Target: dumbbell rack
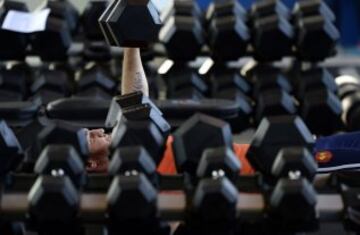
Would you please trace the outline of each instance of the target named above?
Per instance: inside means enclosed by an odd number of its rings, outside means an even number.
[[[174,222],[184,221],[186,209],[186,197],[184,192],[180,191],[165,191],[158,194],[158,201],[157,205],[160,219],[165,221]],[[106,220],[107,202],[105,193],[86,193],[81,195],[80,199],[79,214],[80,219],[85,223],[104,223]],[[237,215],[242,220],[246,221],[256,219],[262,219],[266,208],[265,200],[262,194],[258,193],[239,193],[238,202],[236,206]],[[316,209],[319,215],[319,220],[323,222],[338,222],[342,220],[345,206],[342,200],[342,196],[338,194],[319,194]],[[6,193],[2,195],[1,204],[1,217],[6,220],[11,220],[18,221],[27,219],[26,213],[28,208],[27,198],[29,194],[23,193]]]
[[[187,208],[187,195],[191,195],[183,188],[186,188],[182,174],[173,176],[160,176],[160,187],[157,198],[157,203],[158,219],[170,222],[178,222],[182,221],[186,218]],[[108,175],[95,175],[89,177],[88,183],[90,188],[86,190],[86,184],[83,192],[79,192],[79,212],[78,216],[81,221],[85,223],[104,223],[107,219],[107,186],[111,179]],[[237,186],[239,193],[236,206],[237,218],[243,221],[263,220],[267,209],[267,192],[263,190],[269,186],[262,185],[264,189],[258,188],[259,174],[252,176],[240,176],[237,181]],[[19,186],[15,186],[15,190],[11,190],[4,189],[1,196],[0,203],[0,210],[1,218],[7,221],[26,221],[28,218],[28,192],[23,190],[31,186],[31,182],[35,179],[36,175],[13,174],[12,177]],[[329,189],[328,183],[333,179],[331,175],[327,175],[323,176],[319,175],[314,179],[314,185],[318,189],[316,209],[319,221],[322,222],[341,222],[344,218],[349,201],[344,201],[344,195],[340,194],[334,190]],[[102,182],[99,189],[93,190],[99,182]]]

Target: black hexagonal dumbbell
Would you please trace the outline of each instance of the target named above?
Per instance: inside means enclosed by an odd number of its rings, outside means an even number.
[[[196,174],[199,179],[204,178],[219,177],[226,176],[230,181],[235,182],[240,174],[241,164],[235,154],[231,148],[223,147],[218,147],[216,148],[212,148],[206,149],[203,153],[197,169]]]
[[[204,43],[204,39],[202,27],[201,23],[197,17],[193,16],[184,16],[174,15],[169,18],[162,28],[160,32],[159,37],[160,41],[164,44],[168,57],[176,61],[186,61],[193,60],[199,54]]]
[[[236,212],[235,208],[238,197],[238,192],[233,184],[225,177],[221,177],[217,179],[204,179],[200,181],[196,189],[193,200],[193,208],[198,214],[201,220],[205,222],[233,221],[235,217]]]
[[[34,173],[40,175],[32,187],[28,195],[29,203],[29,213],[32,219],[35,223],[39,233],[48,233],[53,229],[64,232],[79,232],[79,227],[75,224],[77,214],[79,207],[80,198],[78,188],[84,185],[86,172],[84,165],[84,158],[80,156],[73,145],[60,144],[70,140],[63,140],[71,136],[70,130],[61,130],[58,126],[57,130],[48,131],[46,137],[48,142],[58,142],[55,144],[51,144],[46,146],[39,157],[34,168]],[[44,135],[47,129],[46,127],[40,134]],[[72,132],[80,138],[81,133]],[[50,211],[57,211],[58,213],[52,215]],[[69,225],[62,228],[63,224]]]
[[[300,114],[303,119],[311,131],[313,133],[317,135],[330,135],[335,133],[343,128],[343,123],[341,117],[343,111],[340,99],[333,93],[327,89],[320,89],[316,90],[313,90],[306,93],[301,104]],[[325,119],[319,117],[319,113],[321,113]]]
[[[290,177],[286,178],[281,178],[277,183],[270,197],[269,209],[271,217],[270,221],[275,231],[287,231],[291,232],[300,231],[311,231],[317,228],[318,224],[315,206],[317,202],[317,194],[312,184],[305,178],[294,176],[290,172]]]
[[[147,122],[155,124],[158,129],[164,138],[165,140],[168,136],[171,128],[168,122],[163,118],[162,113],[149,98],[144,96],[141,92],[137,92],[126,95],[114,97],[112,101],[110,107],[105,125],[106,127],[110,128],[114,127],[117,123],[121,122],[124,116],[127,120],[134,121],[138,121]]]
[[[66,229],[58,226],[54,226],[55,223],[61,224],[65,223],[70,224],[75,221],[79,206],[80,198],[77,190],[68,176],[61,177],[57,177],[46,175],[39,176],[29,192],[28,196],[29,206],[29,212],[32,219],[38,224],[38,228],[40,232],[48,232],[56,228],[61,230]],[[55,211],[58,213],[53,213]]]
[[[85,178],[86,172],[83,161],[73,146],[69,145],[59,144],[50,144],[45,147],[39,157],[35,165],[34,170],[35,173],[41,175],[50,175],[56,177],[68,176],[71,180],[75,186],[80,187],[85,183]]]
[[[238,117],[232,120],[229,120],[233,133],[237,133],[249,128],[252,124],[253,107],[253,103],[251,99],[242,93],[239,89],[235,88],[229,88],[220,91],[216,93],[213,97],[217,99],[221,99],[230,100],[234,102],[238,105]]]
[[[146,104],[140,104],[142,105],[133,106],[122,110],[125,117],[129,120],[138,121],[148,121],[155,124],[158,128],[165,139],[167,138],[170,133],[171,128],[169,124],[157,110],[152,108],[150,105]]]
[[[240,108],[239,113],[239,117],[235,121],[231,123],[232,130],[235,132],[242,131],[250,126],[250,117],[253,111],[252,106],[252,100],[248,96],[251,92],[252,88],[247,79],[243,78],[240,74],[238,70],[224,67],[214,69],[210,76],[209,80],[211,89],[211,97],[219,99],[226,99],[231,100],[237,103]]]
[[[285,178],[289,176],[289,172],[293,172],[290,174],[295,174],[299,175],[299,174],[303,177],[307,179],[311,182],[314,178],[316,174],[317,170],[317,164],[314,157],[307,148],[301,147],[286,147],[281,149],[278,153],[272,166],[272,171],[271,169],[272,174],[276,179]]]
[[[156,231],[163,235],[163,231],[168,231],[168,227],[161,225],[158,219],[157,206],[157,180],[156,165],[146,150],[141,146],[131,146],[133,147],[118,148],[114,154],[109,169],[109,173],[114,177],[107,194],[108,211],[110,218],[110,231],[115,231],[122,230],[135,232]]]
[[[36,148],[39,154],[41,150],[45,147],[50,144],[68,144],[73,146],[81,157],[83,161],[87,161],[86,160],[89,154],[89,149],[87,137],[87,133],[85,129],[78,127],[72,125],[64,122],[55,122],[45,126],[38,134],[36,137]]]
[[[306,0],[302,1],[299,1],[294,5],[293,14],[296,22],[296,19],[303,18],[308,16],[319,15],[323,15],[327,20],[332,22],[335,21],[335,15],[326,3],[322,0]]]
[[[285,147],[279,151],[271,171],[278,180],[269,200],[270,201],[269,210],[272,217],[271,221],[274,222],[274,228],[282,230],[286,228],[289,231],[305,231],[317,228],[317,218],[315,210],[315,206],[317,201],[317,195],[311,183],[317,171],[317,165],[314,158],[310,153],[306,147]]]
[[[141,146],[131,146],[129,147],[122,147],[117,149],[112,156],[108,171],[110,175],[114,176],[119,175],[123,175],[127,176],[139,174],[141,173],[145,175],[150,182],[155,186],[158,184],[157,179],[156,167],[155,163],[145,148]]]
[[[333,22],[335,18],[333,13],[324,1],[317,0],[315,1],[309,1],[305,0],[294,5],[294,23],[296,27],[297,34],[295,42],[297,54],[301,60],[316,61],[322,60],[336,53],[336,43],[340,36],[339,32]],[[315,47],[315,43],[320,46]]]
[[[2,94],[0,99],[4,101],[20,101],[24,100],[27,96],[28,95],[28,91],[27,87],[29,82],[29,77],[26,73],[26,69],[15,68],[11,68],[13,69],[1,69],[0,72],[0,93]]]
[[[221,69],[216,69],[210,76],[210,81],[212,89],[212,95],[216,95],[216,93],[222,90],[235,87],[239,89],[242,93],[246,94],[250,94],[251,89],[251,85],[250,85],[248,80],[241,75],[238,70],[234,69],[226,68],[219,68]]]
[[[249,72],[250,80],[252,81],[253,85],[253,97],[256,99],[260,94],[262,92],[266,90],[273,89],[283,90],[284,91],[290,93],[292,92],[293,88],[286,76],[278,69],[274,67],[262,66],[261,66],[254,68],[253,71]]]
[[[30,89],[33,95],[33,99],[41,99],[42,103],[45,105],[52,101],[65,97],[70,95],[71,89],[70,79],[69,79],[68,75],[65,71],[59,70],[45,70],[40,72],[39,76],[34,81]]]
[[[139,92],[135,92],[131,93],[125,95],[117,96],[113,99],[113,102],[117,103],[121,108],[125,109],[130,107],[139,105],[144,104],[151,106],[151,108],[155,110],[161,115],[162,115],[162,112],[160,111],[149,97],[138,91]],[[119,107],[117,106],[111,106],[113,107],[116,109],[115,107]]]
[[[216,1],[209,5],[206,17],[209,25],[208,30],[208,41],[211,51],[212,56],[215,60],[220,61],[234,60],[237,59],[245,54],[250,38],[250,33],[245,21],[246,19],[246,14],[243,10],[242,6],[236,1],[229,0],[227,1]],[[225,39],[228,43],[223,43]],[[235,47],[232,45],[238,45]]]
[[[113,46],[130,47],[144,47],[158,39],[158,34],[161,26],[161,22],[159,14],[152,1],[148,0],[139,2],[135,0],[118,1],[118,0],[109,5],[99,19],[100,26],[108,43]]]
[[[194,176],[203,151],[208,148],[221,147],[225,147],[232,148],[232,136],[230,126],[224,121],[202,114],[196,114],[185,122],[185,123],[173,133],[174,139],[173,145],[176,165],[178,172],[186,172],[193,176]],[[200,141],[193,141],[193,139],[197,139]]]
[[[66,21],[69,28],[73,35],[74,34],[75,34],[77,30],[79,21],[79,13],[71,1],[67,0],[62,0],[58,1],[48,1],[48,5],[47,7],[51,10],[50,13],[50,17],[54,17],[56,18],[63,19]]]
[[[112,131],[112,141],[111,148],[115,149],[119,147],[133,146],[142,145],[148,151],[152,158],[157,165],[161,161],[162,157],[165,147],[166,140],[156,125],[150,121],[134,121],[126,120],[123,117],[114,128]]]
[[[7,124],[4,120],[0,120],[0,153],[2,156],[1,158],[0,175],[3,176],[11,171],[17,170],[16,169],[24,158],[24,153],[22,148],[18,140],[13,131],[9,128]]]
[[[121,229],[131,229],[134,231],[145,232],[154,227],[157,215],[157,191],[144,174],[140,173],[140,174],[126,176],[120,175],[114,177],[107,194],[108,211],[111,223],[110,224],[110,231],[115,231]]]
[[[287,55],[292,54],[292,47],[295,34],[292,26],[288,20],[282,16],[276,14],[256,19],[253,23],[253,35],[252,42],[254,49],[254,57],[258,60],[263,61],[267,61],[278,60]]]
[[[45,30],[38,32],[34,33],[31,37],[32,52],[40,56],[43,61],[59,61],[66,60],[68,56],[68,49],[70,48],[72,41],[71,32],[68,24],[65,19],[63,19],[56,17],[48,17]],[[48,50],[49,47],[53,50]]]
[[[325,68],[316,67],[300,72],[296,81],[296,95],[299,100],[302,100],[303,97],[306,92],[309,91],[317,89],[327,89],[333,93],[337,93],[338,89],[338,87],[335,81],[335,80],[334,76]]]
[[[89,1],[82,15],[81,16],[81,21],[84,32],[87,39],[94,40],[103,40],[104,38],[102,32],[98,23],[98,20],[103,13],[106,9],[109,4],[109,1],[105,0],[93,0]]]
[[[327,69],[316,67],[314,67],[299,73],[296,81],[295,82],[296,89],[295,93],[297,98],[300,102],[300,114],[313,133],[319,135],[329,135],[339,130],[343,127],[341,119],[342,109],[340,100],[337,96],[338,88],[334,77]],[[329,118],[320,120],[317,114],[319,113],[323,113]]]
[[[123,114],[122,110],[128,109],[132,109],[134,107],[140,107],[140,109],[134,109],[137,118],[145,120],[148,118],[152,119],[152,117],[156,117],[159,115],[163,115],[162,113],[156,106],[148,96],[146,96],[141,92],[136,92],[128,94],[114,97],[109,108],[107,116],[105,123],[105,128],[114,128],[117,123],[123,119]],[[162,124],[157,126],[162,129]],[[157,112],[157,114],[152,114],[153,111]]]
[[[243,20],[246,21],[248,16],[247,17],[247,12],[244,8],[238,1],[232,0],[216,0],[211,2],[206,12],[206,18],[207,22],[211,22],[212,19],[218,17],[227,17],[225,16],[235,15],[239,17]]]
[[[76,31],[78,20],[78,13],[72,4],[66,0],[62,0],[60,1],[49,1],[48,6],[51,10],[50,16],[48,17],[45,30],[43,31],[33,33],[30,37],[30,41],[32,46],[32,52],[40,56],[43,61],[59,61],[66,60],[68,55],[68,51],[71,45],[72,41],[72,32]],[[52,48],[52,50],[48,50],[48,48]]]
[[[123,177],[119,176],[115,177],[109,190],[108,197],[109,208],[110,216],[119,219],[144,219],[154,215],[156,211],[157,192],[143,174],[135,176],[127,176]]]
[[[114,68],[112,71],[111,62],[112,57],[113,59],[113,54],[111,50],[111,47],[104,41],[92,41],[88,40],[90,41],[85,41],[84,46],[84,48],[82,54],[84,61],[89,62],[85,66],[87,69],[93,67],[94,61],[98,64],[102,65],[103,68],[107,68],[112,75],[120,77],[121,73],[121,68]]]
[[[273,117],[264,118],[261,122],[251,142],[249,150],[246,156],[254,168],[262,173],[267,177],[271,178],[271,169],[274,161],[280,149],[289,146],[299,146],[308,148],[311,151],[315,142],[314,138],[302,119],[296,116],[271,116]]]
[[[262,18],[273,15],[274,14],[278,15],[286,19],[289,19],[291,15],[290,10],[286,7],[282,1],[276,0],[268,0],[266,1],[262,1],[254,2],[251,7],[250,12],[250,16],[253,21],[257,19]]]
[[[209,149],[205,150],[198,167],[197,171],[197,175],[200,179],[195,191],[193,198],[193,209],[196,215],[196,219],[204,226],[215,227],[220,224],[228,229],[232,226],[236,215],[236,205],[238,197],[238,192],[233,183],[239,174],[240,168],[240,163],[231,149],[224,147]],[[208,222],[213,222],[213,224]]]
[[[168,57],[176,61],[187,61],[192,60],[199,54],[204,43],[204,38],[202,24],[202,13],[198,5],[195,1],[185,0],[176,0],[164,10],[161,17],[164,21],[164,25],[160,31],[159,35],[159,39],[163,44],[166,50]]]
[[[250,51],[258,61],[268,61],[281,59],[284,56],[292,54],[292,47],[294,36],[294,31],[292,26],[289,21],[290,19],[290,11],[280,0],[270,0],[268,1],[258,1],[253,3],[249,13],[250,17],[249,24],[252,30],[252,38],[251,40],[253,49]]]
[[[174,68],[169,71],[164,77],[167,84],[167,97],[171,99],[200,99],[204,98],[205,94],[208,90],[208,87],[203,78],[194,70],[190,68],[181,66],[178,68]]]
[[[111,99],[114,94],[116,93],[117,89],[117,83],[113,79],[109,73],[104,68],[99,65],[95,65],[90,68],[83,70],[80,76],[80,78],[77,84],[77,91],[76,96],[84,97],[88,97],[95,96],[106,99]]]
[[[176,15],[181,16],[195,16],[200,19],[202,18],[202,12],[199,6],[196,2],[187,0],[176,0],[169,4],[167,5],[165,9],[162,10],[161,17],[161,21],[165,22],[172,16]]]
[[[260,93],[257,99],[256,104],[255,116],[254,118],[257,123],[261,121],[263,117],[271,116],[286,115],[295,115],[297,111],[296,105],[292,96],[285,91],[280,89],[269,89]]]
[[[0,56],[0,60],[17,60],[24,61],[26,54],[27,40],[27,36],[24,34],[8,30],[1,28],[0,31],[0,36],[3,40],[0,46],[1,53]],[[27,11],[27,4],[29,4],[31,8],[33,2],[26,1],[8,1],[2,0],[4,1],[0,1],[0,21],[2,24],[9,10],[18,10],[19,7],[25,11]],[[33,6],[37,7],[37,3]]]

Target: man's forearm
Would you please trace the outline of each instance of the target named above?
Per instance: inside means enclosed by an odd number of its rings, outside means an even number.
[[[124,48],[124,54],[123,69],[121,87],[121,94],[126,94],[138,91],[142,91],[144,95],[149,95],[149,89],[147,80],[142,63],[140,53],[140,49],[136,48]]]

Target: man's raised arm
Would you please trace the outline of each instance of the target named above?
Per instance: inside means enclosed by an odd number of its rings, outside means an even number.
[[[122,95],[138,91],[142,91],[144,95],[149,96],[149,88],[148,83],[142,63],[140,53],[140,48],[124,48],[124,54],[122,78],[121,87],[121,93]]]

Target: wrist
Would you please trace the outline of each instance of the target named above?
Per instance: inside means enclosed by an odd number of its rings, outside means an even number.
[[[140,49],[138,48],[124,48],[124,53],[127,54],[140,54]]]

